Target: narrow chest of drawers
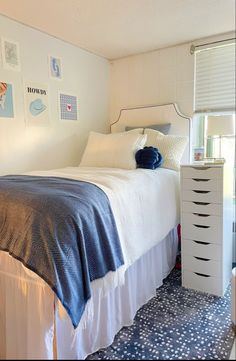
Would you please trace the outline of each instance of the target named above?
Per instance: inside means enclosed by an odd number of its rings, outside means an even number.
[[[199,166],[190,164],[181,166],[181,222],[182,276],[182,283],[184,287],[191,288],[219,296],[223,296],[230,280],[232,264],[232,228],[233,214],[232,193],[233,182],[230,169],[223,165],[204,165]]]

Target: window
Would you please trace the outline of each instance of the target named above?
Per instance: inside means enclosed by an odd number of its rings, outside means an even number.
[[[235,43],[232,43],[224,45],[195,51],[195,86],[194,109],[195,113],[231,112],[235,112]]]
[[[221,149],[221,157],[225,158],[227,162],[233,166],[235,162],[234,158],[235,150],[235,135],[231,133],[222,135],[216,132],[215,136],[209,136],[207,132],[207,127],[208,117],[212,121],[215,116],[232,115],[235,124],[235,41],[221,42],[216,46],[200,47],[200,50],[196,50],[194,54],[195,58],[195,71],[194,94],[194,108],[193,131],[193,156],[200,149],[205,157],[219,157],[219,149]],[[227,118],[222,117],[222,121]],[[220,119],[215,117],[216,120]]]

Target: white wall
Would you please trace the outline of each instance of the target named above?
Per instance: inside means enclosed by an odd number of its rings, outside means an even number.
[[[190,44],[177,46],[116,60],[111,63],[111,94],[110,117],[112,122],[117,119],[120,109],[124,107],[151,104],[161,104],[175,102],[179,105],[180,110],[187,115],[192,115],[193,107],[193,91],[194,69],[194,58],[189,51]]]
[[[20,172],[37,169],[46,169],[78,165],[83,150],[86,143],[88,132],[92,130],[104,132],[109,131],[109,102],[110,66],[108,61],[83,50],[11,20],[0,15],[0,37],[4,37],[14,41],[19,42],[21,59],[21,72],[4,70],[0,61],[0,81],[11,82],[14,87],[15,109],[15,119],[0,119],[0,174]],[[49,127],[29,127],[25,125],[23,86],[23,81],[46,83],[49,85],[50,105],[50,117],[51,123]],[[60,122],[57,104],[59,90],[78,95],[79,111],[79,121]],[[48,54],[59,56],[62,60],[63,81],[49,79],[48,64]]]
[[[182,113],[189,116],[193,116],[194,68],[194,56],[190,54],[190,47],[192,43],[179,45],[150,52],[124,58],[116,60],[111,62],[111,93],[110,114],[111,122],[116,121],[121,108],[140,105],[155,104],[163,104],[173,102],[177,103]],[[212,37],[197,40],[193,42],[196,45],[234,37],[233,32]]]

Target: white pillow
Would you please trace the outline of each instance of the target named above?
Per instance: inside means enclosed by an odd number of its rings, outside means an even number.
[[[102,134],[94,132],[90,132],[88,142],[84,152],[80,166],[93,167],[121,168],[126,169],[135,169],[136,167],[135,153],[145,145],[146,140],[147,136],[133,133],[129,133],[125,132],[121,133],[106,134]]]
[[[144,134],[147,134],[147,139],[146,146],[151,146],[156,147],[155,145],[156,141],[156,137],[159,136],[163,136],[164,134],[159,131],[148,128],[145,128],[144,130]]]
[[[180,162],[183,155],[185,149],[188,143],[188,137],[184,136],[166,135],[161,135],[156,137],[156,141],[154,146],[158,148],[159,151],[163,157],[164,161],[162,165],[162,167],[172,169],[178,171],[179,171],[180,167]]]

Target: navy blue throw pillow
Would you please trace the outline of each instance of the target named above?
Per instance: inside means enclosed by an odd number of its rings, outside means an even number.
[[[137,161],[137,168],[154,169],[160,167],[163,162],[163,158],[157,148],[151,146],[149,147],[143,147],[145,148],[139,150],[135,155],[136,163]]]

